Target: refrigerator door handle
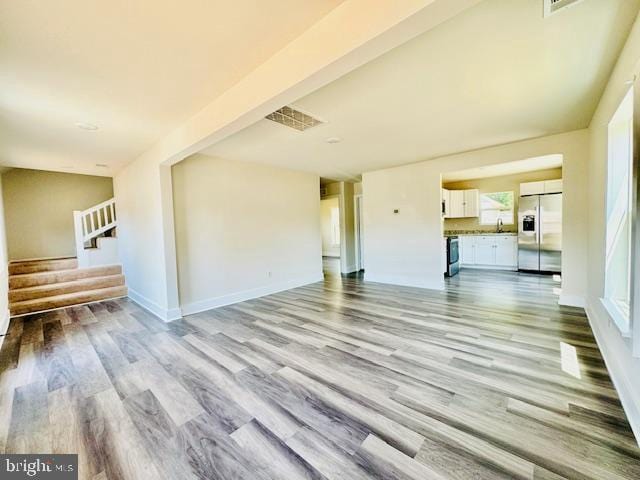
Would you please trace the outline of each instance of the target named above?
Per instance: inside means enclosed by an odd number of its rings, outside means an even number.
[[[535,207],[536,219],[536,242],[538,246],[539,249],[540,246],[542,237],[541,232],[542,228],[541,213],[541,207],[537,206]]]

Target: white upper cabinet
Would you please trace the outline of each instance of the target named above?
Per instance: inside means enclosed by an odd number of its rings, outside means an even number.
[[[450,190],[449,193],[450,201],[449,218],[459,218],[464,217],[464,190]]]
[[[522,183],[520,185],[520,196],[527,195],[531,195],[544,194],[544,189],[545,181],[538,181],[534,182]]]
[[[479,190],[475,189],[471,189],[469,190],[464,190],[464,217],[479,217]]]
[[[556,180],[540,181],[534,182],[520,183],[520,196],[527,195],[549,194],[552,193],[562,193],[563,183],[561,178]]]
[[[443,209],[442,212],[443,217],[446,218],[450,217],[450,191],[446,189],[441,189],[441,197]]]
[[[557,179],[559,180],[544,181],[545,185],[544,190],[545,188],[545,194],[558,193],[562,193],[563,189],[563,183],[562,179]]]
[[[479,217],[479,191],[476,189],[471,189],[469,190],[444,190],[448,193],[442,195],[448,195],[448,207],[446,210],[445,217],[450,218]]]

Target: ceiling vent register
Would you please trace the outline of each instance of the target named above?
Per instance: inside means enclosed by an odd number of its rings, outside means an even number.
[[[547,17],[556,13],[561,10],[568,8],[574,5],[583,1],[584,0],[543,0],[544,8],[544,17]]]
[[[299,131],[304,131],[325,122],[297,110],[289,106],[285,106],[266,116],[265,118],[281,124]]]

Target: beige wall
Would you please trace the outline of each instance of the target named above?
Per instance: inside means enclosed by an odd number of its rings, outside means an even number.
[[[2,181],[9,260],[69,256],[75,256],[75,249],[73,211],[86,209],[113,197],[113,183],[112,178],[23,169],[13,169],[2,174]]]
[[[604,295],[605,272],[606,198],[608,147],[608,124],[630,86],[627,82],[640,74],[640,20],[636,19],[628,40],[615,68],[590,125],[589,194],[587,209],[589,213],[588,256],[588,275],[589,281],[587,309],[591,325],[629,420],[638,440],[640,440],[640,352],[640,317],[637,309],[632,316],[632,338],[624,338],[599,301]],[[640,285],[638,278],[640,273],[636,267],[636,285]]]
[[[514,191],[514,224],[504,224],[503,231],[513,232],[517,232],[517,217],[519,198],[519,188],[521,183],[555,179],[562,178],[562,168],[557,168],[523,173],[463,181],[447,183],[443,184],[443,188],[454,190],[471,189],[478,189],[481,193],[487,193],[507,191]],[[495,225],[481,225],[479,216],[472,218],[453,218],[444,220],[444,230],[475,231],[495,231]]]
[[[321,219],[322,241],[322,256],[340,257],[340,244],[334,244],[332,241],[332,211],[335,207],[339,209],[339,196],[321,199]]]
[[[438,289],[445,288],[442,273],[442,244],[443,224],[441,216],[441,178],[444,173],[555,154],[563,154],[563,216],[564,220],[562,269],[563,276],[561,301],[566,304],[582,305],[586,292],[587,252],[585,239],[587,235],[587,182],[586,173],[589,137],[587,129],[527,141],[508,144],[440,158],[406,166],[376,171],[363,174],[365,246],[366,258],[365,278],[372,281]]]
[[[319,176],[254,164],[222,160],[196,154],[173,167],[173,183],[180,305],[184,313],[196,312],[313,282],[322,280]]]

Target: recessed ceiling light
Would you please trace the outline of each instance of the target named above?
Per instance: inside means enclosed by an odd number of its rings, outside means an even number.
[[[342,141],[342,138],[338,137],[330,137],[326,139],[326,142],[330,144],[334,144],[338,143]]]
[[[98,130],[98,126],[95,125],[90,123],[82,122],[78,122],[74,125],[80,129],[92,131]]]

